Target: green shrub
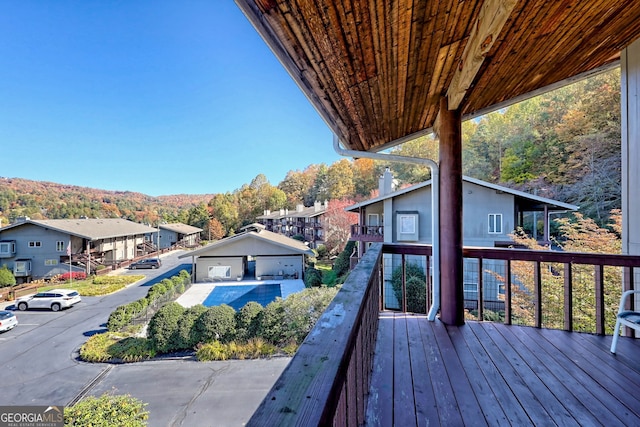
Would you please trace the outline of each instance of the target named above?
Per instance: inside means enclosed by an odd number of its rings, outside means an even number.
[[[260,330],[260,336],[279,347],[293,342],[297,344],[301,343],[310,331],[338,291],[338,288],[318,287],[320,288],[308,288],[300,292],[291,295],[284,300],[279,297],[264,308]]]
[[[196,358],[200,361],[213,361],[228,360],[228,350],[226,346],[218,341],[213,341],[202,345],[198,349],[196,353]]]
[[[108,319],[107,325],[107,329],[112,332],[118,331],[130,323],[133,317],[128,311],[125,306],[119,306],[111,313]]]
[[[236,329],[236,338],[239,340],[247,340],[255,337],[258,335],[262,318],[263,308],[258,302],[249,302],[235,313]]]
[[[196,353],[197,360],[202,361],[225,360],[233,358],[242,360],[245,359],[253,359],[271,356],[276,353],[277,348],[261,339],[252,339],[246,342],[240,343],[233,341],[225,344],[218,341],[205,344],[199,347]]]
[[[320,259],[327,259],[328,255],[328,250],[326,246],[324,245],[319,245],[317,248],[317,258]]]
[[[348,241],[343,250],[338,256],[335,261],[333,266],[333,270],[336,274],[336,277],[343,277],[349,272],[350,268],[350,258],[355,246],[356,241]]]
[[[121,339],[109,346],[108,351],[112,358],[119,359],[124,362],[136,362],[153,358],[157,354],[150,339],[139,337],[126,337],[128,338]]]
[[[146,420],[148,419],[149,413],[145,409],[146,404],[139,400],[128,395],[114,395],[106,393],[99,397],[91,396],[86,397],[72,407],[65,408],[64,413],[64,423],[65,427],[84,427],[88,426],[119,427],[125,426],[130,427],[142,427],[147,425]]]
[[[186,309],[184,311],[178,322],[177,328],[174,333],[174,335],[171,340],[172,346],[177,350],[185,350],[194,348],[199,342],[199,338],[194,327],[196,321],[208,308],[200,304]]]
[[[414,276],[408,279],[406,283],[407,299],[407,309],[409,312],[426,314],[426,284],[424,280]]]
[[[93,362],[95,363],[108,361],[113,357],[109,351],[110,346],[117,342],[121,337],[109,332],[91,336],[80,348],[80,358],[87,362]]]
[[[151,319],[148,326],[147,335],[156,350],[161,353],[166,353],[174,350],[172,347],[173,344],[172,339],[178,327],[178,322],[182,315],[185,309],[179,304],[175,302],[171,302],[166,304],[157,311]]]
[[[16,280],[12,272],[5,266],[3,266],[0,270],[0,287],[14,286],[16,284]]]
[[[191,275],[185,270],[181,270],[179,273],[179,276],[183,278],[183,282],[185,285],[189,283],[191,279]]]
[[[425,303],[424,298],[420,292],[417,281],[423,283],[419,286],[425,287],[426,277],[422,267],[416,263],[406,263],[406,275],[407,297],[407,311],[422,310]],[[402,267],[400,266],[393,270],[392,277],[392,288],[399,304],[402,302]],[[409,283],[413,283],[411,292],[409,291]],[[425,311],[414,311],[420,313],[424,313]]]
[[[331,270],[327,271],[325,271],[322,277],[322,283],[327,286],[331,287],[336,285],[337,281],[337,276],[335,271]]]
[[[305,272],[304,280],[306,287],[310,287],[319,286],[322,284],[322,272],[314,267],[308,267]]]
[[[205,343],[218,340],[224,343],[232,340],[235,335],[235,310],[224,303],[223,305],[210,307],[198,317],[194,325],[195,331],[195,336],[199,342]]]
[[[276,345],[279,345],[282,341],[281,337],[284,335],[285,308],[283,299],[278,297],[264,308],[259,330],[259,336]]]

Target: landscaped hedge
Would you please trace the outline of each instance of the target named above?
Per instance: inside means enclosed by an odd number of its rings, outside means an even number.
[[[106,393],[99,397],[89,396],[84,398],[74,406],[65,408],[64,413],[64,426],[66,427],[105,426],[103,427],[113,426],[142,427],[147,425],[147,421],[149,414],[145,408],[146,404],[139,400],[128,395],[114,395]]]
[[[145,297],[127,304],[119,306],[110,314],[107,324],[108,331],[116,331],[120,330],[131,323],[134,319],[142,314],[147,310],[149,306],[161,299],[170,299],[173,295],[183,293],[186,285],[191,282],[190,274],[183,269],[178,275],[174,276],[170,279],[164,279],[160,282],[151,286]]]
[[[148,359],[160,353],[166,353],[197,350],[196,357],[200,360],[223,360],[227,358],[244,358],[269,356],[279,351],[291,355],[307,335],[338,291],[337,287],[323,287],[304,289],[284,299],[278,298],[263,308],[257,303],[249,302],[236,313],[229,305],[206,307],[200,304],[186,309],[174,302],[164,305],[150,320],[147,331],[147,338],[135,337],[123,338],[123,334],[110,332],[91,337],[82,347],[80,353],[82,359],[88,361],[132,361]],[[126,306],[122,306],[117,312],[126,316]]]

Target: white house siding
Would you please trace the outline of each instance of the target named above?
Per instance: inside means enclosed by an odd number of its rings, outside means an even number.
[[[291,255],[289,256],[260,256],[256,257],[256,277],[271,275],[277,276],[284,275],[290,276],[297,273],[298,277],[302,277],[303,266],[302,255]]]
[[[258,238],[242,238],[235,242],[231,242],[224,246],[224,255],[245,256],[245,255],[252,256],[267,253],[271,255],[291,255],[291,249],[283,246],[279,246],[267,240],[261,240]]]
[[[208,277],[209,267],[216,267],[229,266],[231,269],[229,279],[222,279],[225,280],[235,280],[240,274],[241,278],[244,274],[244,258],[235,256],[227,257],[211,257],[201,256],[197,258],[196,267],[196,273],[195,278],[196,282],[204,282],[217,279]]]

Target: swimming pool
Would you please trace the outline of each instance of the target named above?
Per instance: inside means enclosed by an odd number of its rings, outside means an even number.
[[[244,306],[247,302],[254,301],[260,304],[264,307],[278,297],[282,297],[281,284],[259,284],[257,285],[217,285],[207,297],[202,304],[208,307],[224,304],[229,305],[237,311]]]

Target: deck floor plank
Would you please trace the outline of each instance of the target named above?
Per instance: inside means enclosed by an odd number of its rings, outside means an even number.
[[[439,321],[429,322],[425,317],[401,313],[381,312],[365,425],[387,426],[424,425],[435,426],[466,425],[513,426],[536,425],[602,425],[607,426],[640,425],[640,394],[636,393],[640,386],[640,341],[622,337],[619,341],[618,354],[612,355],[609,351],[611,337],[482,322],[469,322],[459,327],[446,326]]]
[[[386,346],[394,341],[393,330],[394,317],[385,316],[385,313],[381,313],[378,326],[375,354],[371,376],[370,390],[367,401],[366,414],[366,421],[368,426],[392,426],[393,408],[393,355]]]
[[[495,393],[484,372],[474,357],[472,348],[467,342],[461,331],[461,328],[448,328],[449,335],[456,349],[458,356],[482,411],[485,420],[488,425],[506,425],[510,423],[510,417],[503,411],[502,406],[498,403],[498,397]],[[481,419],[478,423],[482,423]]]
[[[536,340],[534,336],[525,332],[522,327],[513,328],[501,326],[501,332],[505,335],[509,334],[513,342],[523,346],[531,354],[532,360],[530,364],[534,363],[545,368],[548,373],[542,376],[550,390],[558,397],[581,425],[602,425],[602,420],[610,420],[609,426],[624,425],[602,402],[598,397],[593,394],[591,388],[585,387],[584,383],[576,379],[572,373],[578,370],[572,361],[570,366],[566,367],[564,363],[560,362],[548,348],[545,341]],[[546,376],[553,375],[555,379]]]
[[[467,325],[460,327],[448,327],[448,330],[458,329],[463,335],[467,344],[481,371],[487,380],[488,385],[491,389],[496,397],[495,404],[500,406],[507,417],[509,424],[516,426],[522,426],[533,425],[526,412],[520,404],[511,390],[508,386],[500,370],[488,356],[483,347],[479,339]],[[468,366],[465,372],[469,371]]]
[[[414,390],[412,374],[412,369],[406,369],[411,367],[410,358],[410,343],[411,339],[407,332],[407,324],[405,316],[397,316],[394,321],[394,331],[395,341],[393,345],[394,375],[393,374],[394,394],[394,402],[393,421],[395,426],[406,426],[408,427],[416,425]]]
[[[431,375],[427,361],[427,355],[424,345],[424,338],[419,327],[422,322],[407,322],[408,333],[411,337],[409,341],[409,348],[411,363],[414,388],[414,397],[416,406],[415,410],[416,414],[416,424],[421,427],[431,426],[439,424],[438,408],[436,404],[436,400],[431,382]],[[430,328],[427,332],[431,332]]]
[[[427,334],[421,333],[423,344],[427,358],[426,362],[429,371],[435,399],[435,403],[440,421],[440,425],[463,425],[461,416],[449,376],[445,370],[444,359],[448,354],[443,354],[435,335],[435,329],[432,328]],[[432,342],[425,342],[424,339],[430,339]],[[423,319],[422,326],[427,319]]]
[[[486,425],[483,414],[469,380],[468,375],[459,375],[465,370],[460,360],[456,350],[444,324],[441,323],[433,325],[433,330],[439,345],[446,371],[457,403],[458,409],[464,425],[470,425],[479,426]],[[425,319],[419,319],[423,324]]]

